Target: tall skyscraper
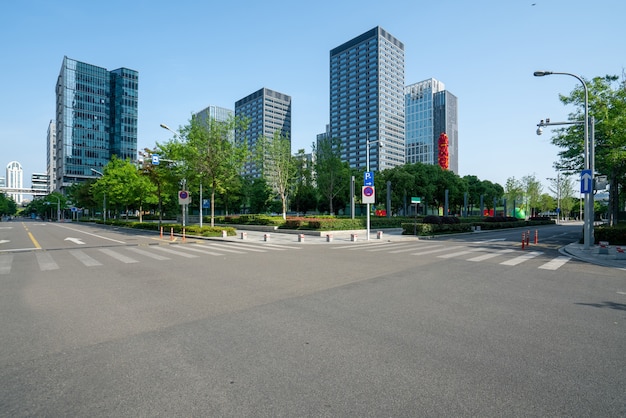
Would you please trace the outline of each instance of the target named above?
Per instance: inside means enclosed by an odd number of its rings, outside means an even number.
[[[16,161],[11,161],[6,168],[6,187],[12,189],[20,189],[24,188],[23,179],[23,171],[22,167],[20,163]],[[18,205],[22,203],[23,199],[23,194],[19,193],[8,193],[8,196],[12,198]]]
[[[351,167],[366,169],[366,143],[370,142],[370,170],[380,170],[404,164],[405,160],[404,51],[404,44],[380,27],[376,27],[335,48],[330,51],[330,137],[340,139],[342,144],[342,159],[348,162]]]
[[[211,105],[196,113],[195,115],[203,119],[209,119],[222,122],[228,121],[228,119],[234,116],[234,111],[230,109],[225,108],[213,105]]]
[[[103,68],[64,57],[56,88],[56,190],[63,192],[65,188],[75,183],[98,177],[91,169],[100,171],[114,155],[121,159],[136,160],[137,154],[138,72],[125,68],[109,71]]]
[[[287,95],[265,88],[263,88],[239,100],[235,104],[235,116],[239,118],[247,118],[249,121],[248,128],[244,131],[238,129],[235,133],[235,140],[240,143],[247,141],[250,149],[254,150],[259,137],[263,137],[271,140],[277,130],[282,136],[287,137],[291,140],[291,97]],[[243,174],[256,178],[261,176],[263,169],[253,162],[247,162],[244,167]]]
[[[449,169],[458,175],[458,121],[457,98],[445,89],[444,83],[432,78],[405,87],[406,119],[406,163],[438,164],[438,144],[439,136],[444,132],[448,137]]]
[[[56,121],[52,119],[49,123],[47,134],[47,168],[46,170],[48,178],[48,193],[53,192],[56,188]]]

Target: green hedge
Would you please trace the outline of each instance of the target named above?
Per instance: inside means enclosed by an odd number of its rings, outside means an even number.
[[[472,228],[472,225],[467,223],[451,224],[439,224],[407,223],[403,223],[402,226],[404,235],[412,235],[416,234],[419,236],[426,236],[440,234],[458,233],[471,232]]]
[[[611,245],[626,245],[626,225],[619,225],[614,227],[604,226],[594,227],[594,235],[595,243],[597,244],[601,241],[607,241]]]

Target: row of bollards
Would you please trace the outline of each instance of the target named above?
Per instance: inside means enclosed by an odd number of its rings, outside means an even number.
[[[527,232],[522,232],[521,245],[521,249],[523,250],[524,249],[530,245],[530,235],[531,235],[529,230],[525,231]],[[534,241],[534,245],[538,244],[538,230],[535,230]]]

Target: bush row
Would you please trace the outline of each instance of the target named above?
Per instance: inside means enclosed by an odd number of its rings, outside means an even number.
[[[626,245],[626,225],[622,224],[613,227],[605,226],[594,227],[594,234],[595,244],[597,244],[601,241],[607,241],[611,245]]]
[[[467,223],[449,224],[444,224],[412,223],[403,223],[402,226],[403,230],[403,234],[408,235],[416,234],[420,236],[424,236],[438,234],[455,233],[470,232],[472,229],[472,225]]]

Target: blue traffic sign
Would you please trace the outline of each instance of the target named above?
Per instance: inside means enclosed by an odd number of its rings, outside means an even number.
[[[373,186],[374,184],[374,173],[371,171],[366,171],[364,174],[364,186]]]
[[[593,178],[591,170],[583,170],[581,173],[581,188],[580,192],[584,194],[587,194],[592,193],[593,183]]]
[[[152,154],[152,164],[155,165],[159,165],[159,155],[155,154]]]

